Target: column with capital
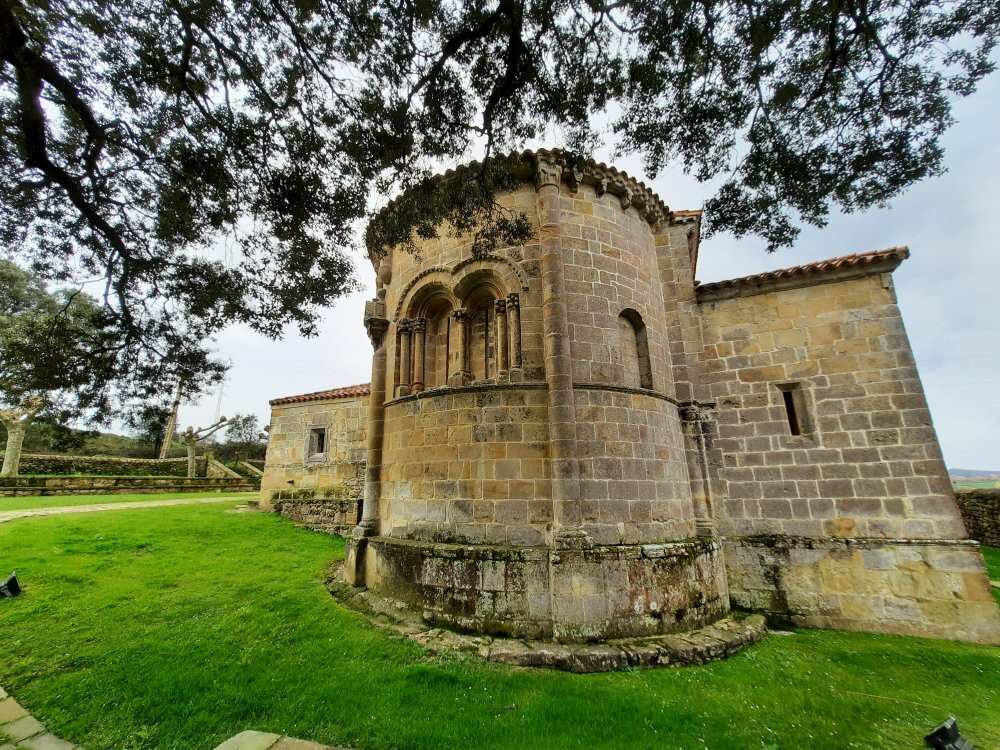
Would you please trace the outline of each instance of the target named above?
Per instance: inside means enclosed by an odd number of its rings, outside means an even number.
[[[506,301],[502,298],[495,301],[495,318],[496,368],[496,374],[500,379],[508,376],[509,360],[509,349]]]
[[[576,419],[568,307],[566,303],[566,288],[560,204],[560,192],[563,170],[561,165],[540,154],[536,164],[536,192],[540,224],[543,351],[549,402],[549,431],[552,480],[551,485],[554,522],[552,544],[558,548],[588,547],[592,542],[583,525],[583,516],[579,461],[576,439]],[[509,297],[509,311],[520,313],[516,294]],[[519,329],[518,325],[517,351],[512,351],[515,365],[519,364],[520,350]],[[512,350],[515,339],[515,316],[510,314]]]
[[[380,530],[379,509],[383,435],[384,431],[384,404],[386,393],[386,371],[387,367],[386,334],[389,328],[389,322],[384,316],[384,290],[380,289],[379,298],[366,306],[365,326],[374,349],[366,435],[366,457],[364,493],[360,511],[360,518],[352,533],[347,545],[344,567],[345,580],[353,586],[365,585],[365,565],[367,537],[377,536]]]
[[[403,317],[397,324],[399,335],[399,381],[396,385],[396,396],[407,396],[411,391],[411,321]]]
[[[451,313],[451,323],[448,358],[450,375],[448,381],[449,385],[458,386],[468,384],[472,379],[468,359],[468,341],[469,311],[464,308],[458,308]]]
[[[426,319],[422,318],[410,320],[411,326],[413,357],[413,367],[410,391],[414,393],[423,391],[425,387],[425,349]]]

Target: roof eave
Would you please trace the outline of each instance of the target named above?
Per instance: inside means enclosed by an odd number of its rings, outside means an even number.
[[[704,303],[819,285],[893,272],[910,255],[907,247],[898,247],[872,253],[830,259],[807,265],[702,285],[696,287],[697,302]],[[825,264],[833,264],[843,261],[847,263],[830,267],[816,267]]]

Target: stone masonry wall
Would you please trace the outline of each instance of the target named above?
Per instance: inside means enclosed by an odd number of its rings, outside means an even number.
[[[367,398],[342,398],[273,406],[263,478],[261,482],[261,507],[269,509],[275,493],[284,490],[313,490],[314,494],[338,498],[358,498],[362,495],[365,458],[365,432],[367,424]],[[309,431],[313,427],[326,427],[327,443],[325,457],[319,460],[307,456]]]
[[[691,495],[667,341],[668,321],[651,226],[634,206],[623,209],[619,198],[610,194],[598,195],[593,186],[584,184],[575,193],[566,185],[561,185],[559,234],[563,254],[576,412],[576,435],[585,528],[598,544],[650,543],[694,537],[695,531]],[[631,323],[620,321],[623,314],[639,322],[641,333],[627,330]],[[649,373],[648,383],[635,382],[643,369]],[[646,344],[640,351],[635,343],[641,334]]]
[[[976,545],[963,541],[965,534],[894,296],[889,273],[702,303],[705,366],[711,396],[715,401],[718,436],[712,449],[722,462],[715,487],[716,519],[725,539],[726,561],[732,605],[773,613],[802,625],[952,638],[989,643],[1000,642],[1000,616],[990,594],[983,561]],[[782,391],[794,386],[802,435],[792,435]]]
[[[542,387],[482,384],[405,397],[387,405],[381,488],[382,533],[392,537],[441,541],[529,545],[541,545],[552,514],[548,454],[547,391]]]
[[[960,490],[956,492],[956,497],[969,537],[985,545],[1000,547],[1000,490],[978,489],[974,490]]]
[[[285,517],[303,524],[314,530],[331,534],[344,535],[349,534],[358,521],[360,499],[355,498],[345,499],[272,499],[274,510]]]
[[[524,380],[544,381],[541,320],[540,249],[538,241],[530,241],[522,246],[499,249],[494,255],[478,260],[472,258],[470,236],[452,236],[449,226],[440,228],[439,238],[417,241],[418,254],[398,250],[392,252],[392,280],[387,289],[386,304],[387,314],[392,323],[387,334],[388,343],[387,400],[396,392],[396,362],[399,356],[397,337],[397,321],[412,314],[410,308],[416,295],[435,287],[451,291],[456,282],[489,274],[498,275],[507,285],[506,292],[520,295],[520,328]],[[511,193],[497,196],[497,201],[502,205],[525,215],[537,230],[537,209],[534,189],[528,185]]]
[[[722,300],[702,305],[705,347],[703,352],[711,398],[717,402],[718,440],[715,447],[725,456],[721,474],[724,499],[717,512],[720,531],[725,535],[787,534],[792,536],[959,539],[965,535],[894,295],[880,274],[846,281]],[[780,386],[795,383],[801,388],[803,435],[791,435]]]

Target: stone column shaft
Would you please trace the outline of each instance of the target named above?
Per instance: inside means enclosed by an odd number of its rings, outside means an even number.
[[[575,402],[572,379],[572,362],[561,236],[560,207],[561,167],[539,160],[536,184],[540,223],[543,348],[549,400],[549,424],[551,455],[553,516],[554,520],[553,543],[556,547],[588,546],[589,538],[584,530],[576,434]],[[519,313],[515,296],[510,323],[512,344],[517,330],[519,356]]]
[[[366,321],[375,351],[373,356],[366,440],[366,476],[361,520],[354,532],[354,536],[373,536],[379,534],[379,507],[383,437],[384,431],[384,406],[386,386],[387,353],[385,339],[385,333],[388,327],[388,321],[375,319]]]
[[[409,320],[403,319],[398,323],[399,331],[399,368],[400,380],[397,384],[397,396],[404,396],[410,394],[411,374],[411,325]]]
[[[468,310],[460,308],[451,313],[451,335],[450,340],[449,363],[454,366],[449,380],[449,385],[463,385],[471,380],[468,359]]]
[[[522,368],[522,363],[521,329],[520,321],[519,298],[517,294],[510,294],[507,300],[510,358],[510,366],[513,368]]]
[[[413,370],[411,386],[411,392],[419,392],[424,390],[425,386],[425,351],[426,319],[420,318],[411,322],[413,354]]]
[[[496,348],[496,352],[497,374],[504,373],[509,369],[509,360],[508,356],[509,350],[506,304],[504,299],[496,300],[495,307],[496,335],[495,334]]]

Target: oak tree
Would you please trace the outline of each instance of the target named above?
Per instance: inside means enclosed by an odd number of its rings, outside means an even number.
[[[952,121],[951,106],[990,71],[1000,23],[1000,0],[297,0],[0,0],[0,242],[51,279],[101,279],[103,303],[120,335],[123,355],[152,341],[201,341],[227,323],[241,322],[272,336],[291,323],[310,334],[320,309],[352,287],[349,249],[357,242],[359,224],[394,191],[417,188],[371,231],[375,241],[405,242],[412,233],[432,234],[442,218],[461,230],[476,231],[476,248],[519,241],[527,228],[522,218],[502,212],[491,198],[510,178],[500,157],[464,174],[465,185],[428,181],[429,174],[473,154],[495,157],[555,133],[570,153],[585,156],[600,142],[641,155],[650,176],[673,164],[718,187],[705,206],[708,230],[763,235],[772,249],[793,242],[802,223],[821,225],[832,210],[853,211],[884,204],[913,183],[944,171],[940,136]]]

